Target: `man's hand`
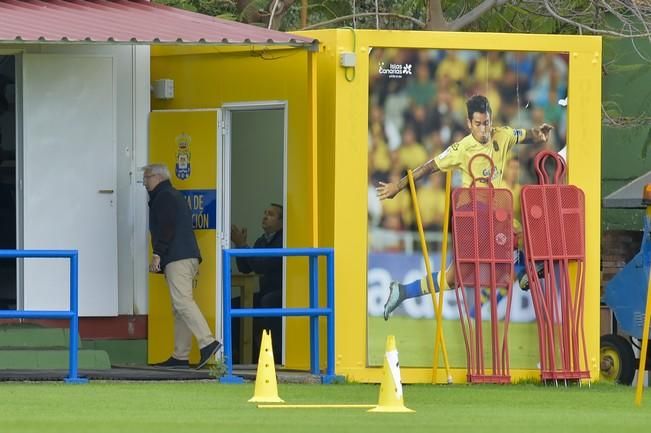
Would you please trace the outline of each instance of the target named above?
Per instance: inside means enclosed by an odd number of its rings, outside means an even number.
[[[379,181],[376,189],[377,195],[380,200],[391,199],[400,191],[398,187],[395,183],[386,183]]]
[[[231,240],[236,247],[242,247],[247,245],[247,228],[239,228],[235,225],[232,225],[231,230]]]
[[[151,260],[149,267],[149,271],[155,273],[157,273],[161,271],[160,262],[160,258],[157,254],[153,254]]]
[[[547,142],[549,138],[549,134],[554,127],[546,123],[544,123],[537,127],[532,128],[533,138],[534,142]]]

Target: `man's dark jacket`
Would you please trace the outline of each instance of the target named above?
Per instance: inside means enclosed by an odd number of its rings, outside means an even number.
[[[246,274],[253,272],[261,275],[260,286],[260,295],[263,296],[272,292],[282,290],[282,257],[261,257],[257,258],[253,257],[238,257],[236,261],[239,271]],[[283,231],[281,230],[273,235],[268,242],[264,234],[255,241],[253,248],[283,248]]]
[[[149,223],[153,252],[161,257],[161,271],[168,263],[189,258],[197,258],[201,261],[200,251],[193,231],[191,211],[185,198],[180,192],[173,187],[168,179],[159,183],[149,194]]]

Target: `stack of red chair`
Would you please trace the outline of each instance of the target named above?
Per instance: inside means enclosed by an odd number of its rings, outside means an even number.
[[[471,174],[473,161],[477,158],[487,158],[491,163],[491,176],[482,178],[474,178],[470,188],[456,188],[452,195],[453,213],[453,232],[456,280],[456,294],[467,355],[467,381],[473,383],[510,383],[510,377],[507,338],[511,304],[511,294],[513,275],[513,199],[510,190],[493,188],[490,178],[494,171],[493,161],[486,155],[480,154],[472,158],[469,164]],[[506,316],[500,329],[497,307],[499,293],[506,292],[507,300]],[[489,317],[482,317],[482,292],[487,293],[489,304]],[[484,359],[484,339],[490,342],[490,359]],[[482,321],[491,321],[486,333]],[[483,183],[485,187],[478,187],[477,183]]]
[[[537,320],[539,339],[541,379],[547,381],[590,379],[583,323],[585,284],[585,231],[584,192],[575,186],[561,184],[565,171],[564,160],[555,153],[545,151],[538,154],[534,161],[540,184],[523,186],[521,196],[527,272]],[[546,172],[546,162],[555,162],[555,169],[552,177]]]

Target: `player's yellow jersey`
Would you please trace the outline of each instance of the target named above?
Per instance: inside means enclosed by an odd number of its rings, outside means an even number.
[[[458,169],[462,172],[462,187],[468,187],[472,182],[472,174],[477,178],[487,178],[490,174],[490,162],[485,158],[477,158],[473,163],[471,175],[468,165],[471,159],[478,154],[486,154],[492,159],[495,166],[495,171],[492,178],[493,187],[503,187],[502,178],[505,165],[509,157],[509,152],[514,145],[522,141],[526,136],[526,130],[507,127],[497,127],[492,129],[490,142],[486,144],[481,144],[470,134],[458,142],[451,145],[444,151],[434,158],[436,164],[441,171],[447,171]],[[477,182],[476,186],[482,186],[482,182]]]

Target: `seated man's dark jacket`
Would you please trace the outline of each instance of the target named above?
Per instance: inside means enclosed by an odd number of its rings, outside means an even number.
[[[257,274],[261,275],[260,286],[260,295],[263,296],[269,293],[282,290],[282,257],[238,257],[236,261],[239,271],[246,274],[253,272]],[[274,234],[268,242],[264,234],[255,241],[253,248],[283,248],[283,232],[280,230]]]
[[[169,263],[183,259],[194,258],[201,260],[200,251],[193,231],[191,211],[183,194],[174,188],[168,179],[159,183],[149,194],[149,223],[153,252],[161,257],[161,271]]]

